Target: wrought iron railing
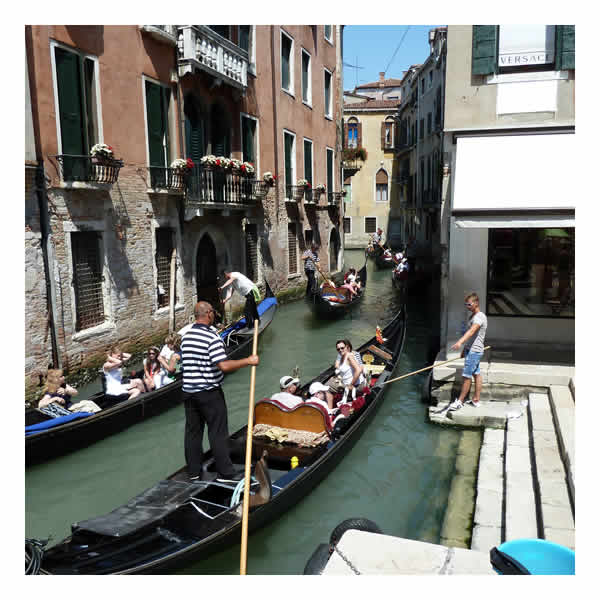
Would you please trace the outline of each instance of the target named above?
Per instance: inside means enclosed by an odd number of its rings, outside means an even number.
[[[305,194],[306,190],[305,186],[290,185],[286,185],[286,201],[295,202],[302,200]]]
[[[196,164],[186,175],[186,185],[187,189],[186,202],[193,205],[217,204],[222,205],[254,205],[255,198],[256,181],[236,172],[204,167]]]
[[[182,191],[185,189],[186,179],[186,173],[187,172],[171,168],[159,166],[148,166],[150,188],[161,190],[178,190]]]
[[[95,183],[112,184],[117,181],[120,169],[123,167],[123,161],[115,159],[94,157],[90,155],[56,155],[55,157],[59,165],[61,179],[65,182],[74,182]]]
[[[273,186],[268,184],[263,180],[250,180],[252,184],[253,188],[253,193],[256,199],[262,199],[266,197],[269,191]]]
[[[327,194],[328,200],[328,204],[332,206],[338,206],[340,201],[341,200],[343,196],[343,192],[330,192]]]

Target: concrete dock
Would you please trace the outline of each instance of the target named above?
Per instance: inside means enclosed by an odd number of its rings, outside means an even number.
[[[542,349],[522,348],[512,351],[503,349],[487,351],[481,364],[483,387],[479,408],[466,404],[460,410],[448,412],[447,408],[458,395],[462,381],[463,359],[435,367],[432,376],[432,392],[428,414],[430,422],[444,426],[461,427],[463,436],[473,435],[475,430],[484,431],[478,457],[469,444],[470,456],[459,446],[454,477],[460,484],[451,486],[440,545],[352,530],[344,533],[322,574],[494,574],[489,559],[490,549],[506,541],[522,538],[546,539],[575,550],[575,382],[574,359],[571,352],[546,347]],[[437,360],[438,364],[454,357],[450,354]],[[540,362],[531,361],[531,356],[537,356]],[[465,481],[475,489],[465,489]]]

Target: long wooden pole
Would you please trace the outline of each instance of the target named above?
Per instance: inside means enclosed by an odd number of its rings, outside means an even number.
[[[169,293],[170,297],[169,310],[169,333],[173,332],[175,328],[174,306],[175,304],[175,280],[176,258],[176,248],[173,248],[171,256],[170,267],[170,288]]]
[[[248,521],[249,505],[249,498],[252,445],[253,422],[256,370],[256,366],[252,365],[251,369],[248,420],[246,448],[245,467],[244,494],[243,501],[242,531],[240,565],[240,575],[246,575],[247,557]],[[259,322],[255,319],[254,326],[253,348],[252,354],[257,355],[257,346]]]
[[[429,366],[413,372],[404,375],[384,382],[382,385],[385,385],[397,381],[422,372],[431,369],[435,367],[441,366],[460,359],[460,356],[453,359],[451,359],[441,363],[435,364]],[[484,351],[490,349],[491,346],[484,347]]]

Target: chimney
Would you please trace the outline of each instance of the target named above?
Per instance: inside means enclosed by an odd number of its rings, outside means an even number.
[[[381,88],[383,85],[385,74],[385,72],[379,72],[379,82]]]

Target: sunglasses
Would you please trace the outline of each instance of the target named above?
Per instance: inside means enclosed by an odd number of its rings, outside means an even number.
[[[149,352],[148,355],[150,356],[154,356],[157,354],[154,352]]]
[[[473,306],[473,303],[465,303],[465,307],[468,307],[469,308]]]
[[[337,346],[336,349],[340,351],[345,349],[345,346]]]

